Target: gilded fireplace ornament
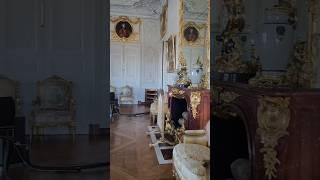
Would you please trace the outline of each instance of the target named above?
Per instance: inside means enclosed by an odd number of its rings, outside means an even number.
[[[265,176],[270,180],[277,178],[277,170],[276,165],[281,163],[277,157],[277,153],[276,148],[278,144],[279,139],[289,134],[287,130],[290,120],[290,111],[289,106],[290,102],[290,98],[276,97],[264,97],[264,96],[259,99],[259,105],[257,110],[257,114],[258,126],[257,133],[261,139],[261,143],[263,144],[263,148],[260,149],[260,152],[263,153],[264,166],[265,170]]]
[[[191,92],[191,96],[190,98],[192,113],[194,120],[197,117],[198,113],[198,112],[197,108],[201,101],[201,93],[199,92]]]
[[[126,16],[121,16],[117,17],[112,17],[111,20],[111,27],[110,25],[111,31],[111,39],[112,41],[121,42],[139,42],[140,40],[140,31],[141,19],[139,18],[130,18]]]
[[[230,103],[240,96],[240,95],[234,92],[228,91],[224,91],[226,92],[222,92],[220,95],[220,97],[223,102]]]
[[[178,72],[178,78],[176,82],[177,85],[182,85],[186,87],[190,85],[191,84],[191,80],[188,77],[187,65],[184,57],[183,50],[183,41],[184,19],[184,0],[180,0],[179,3],[179,54],[178,58],[180,69]]]
[[[185,92],[186,91],[176,88],[172,88],[172,89],[169,95],[176,98],[180,98],[178,99],[184,98],[183,95]]]

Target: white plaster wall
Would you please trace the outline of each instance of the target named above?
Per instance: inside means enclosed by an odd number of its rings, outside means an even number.
[[[179,35],[178,37],[179,30],[179,0],[168,0],[168,23],[167,31],[163,39],[163,40],[167,40],[170,36],[171,35],[177,35],[177,42],[179,42]],[[166,92],[167,90],[167,85],[172,85],[175,83],[177,75],[177,72],[172,73],[168,73],[166,68],[167,66],[167,64],[166,57],[164,57],[163,65],[164,69],[163,67],[164,83],[163,81],[164,87],[162,87]],[[177,50],[176,54],[177,54],[176,58],[177,65],[178,63],[178,48],[179,50],[178,43],[177,44]]]
[[[160,20],[152,18],[141,18],[142,22],[141,27],[140,42],[132,44],[127,43],[123,43],[111,42],[111,55],[116,51],[122,51],[118,48],[122,48],[128,46],[134,46],[140,53],[136,72],[138,76],[132,80],[138,83],[134,83],[133,88],[135,99],[135,103],[138,103],[138,101],[145,101],[145,88],[161,88],[161,52],[162,44],[160,38]],[[116,85],[119,90],[121,86],[128,85],[124,83]],[[123,51],[125,57],[129,52]],[[114,44],[118,44],[118,46],[114,46]],[[113,78],[111,72],[111,79]],[[138,15],[135,17],[139,17]]]
[[[74,95],[76,102],[76,117],[77,133],[82,134],[88,133],[88,124],[93,123],[98,123],[102,127],[108,127],[107,108],[107,95],[106,90],[109,78],[107,73],[106,37],[105,25],[106,19],[106,11],[104,1],[62,0],[48,1],[45,16],[45,27],[40,28],[40,18],[39,5],[38,1],[10,0],[0,0],[0,67],[0,73],[5,75],[20,82],[22,100],[23,102],[23,112],[27,119],[27,125],[26,130],[29,132],[28,122],[30,113],[32,109],[32,102],[36,95],[36,82],[54,74],[61,76],[74,83]],[[48,129],[48,133],[58,134],[68,133],[67,129]]]

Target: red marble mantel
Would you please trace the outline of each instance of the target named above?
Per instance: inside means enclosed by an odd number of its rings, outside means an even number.
[[[206,125],[210,118],[210,91],[207,89],[193,89],[177,87],[172,86],[168,86],[169,109],[170,109],[172,100],[172,98],[179,96],[178,98],[182,98],[186,100],[187,104],[187,108],[189,113],[189,121],[185,123],[186,129],[192,130],[197,129],[204,129]],[[200,92],[201,97],[200,104],[196,108],[198,115],[194,118],[192,114],[193,111],[191,105],[191,96],[192,92]],[[182,93],[180,94],[174,94],[177,93],[173,91],[178,90]]]
[[[246,84],[229,83],[225,82],[214,81],[212,84],[214,96],[212,104],[214,112],[222,111],[226,106],[234,107],[235,113],[241,113],[246,125],[249,134],[251,146],[249,150],[253,167],[253,180],[262,180],[266,179],[263,161],[263,154],[259,151],[263,147],[260,136],[256,132],[258,127],[257,116],[257,109],[259,104],[258,99],[260,96],[279,97],[290,97],[290,103],[289,107],[290,111],[290,121],[288,129],[289,135],[281,138],[277,147],[276,148],[278,154],[277,158],[279,159],[281,164],[276,166],[277,170],[277,180],[311,180],[320,179],[320,93],[320,89],[306,90],[279,89],[259,88],[253,88]],[[237,95],[233,101],[227,103],[221,101],[221,94],[224,92],[231,92]]]

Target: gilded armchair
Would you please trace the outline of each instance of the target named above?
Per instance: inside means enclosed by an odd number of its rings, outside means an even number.
[[[184,131],[183,139],[183,143],[178,144],[174,147],[173,152],[173,172],[176,179],[185,180],[209,180],[210,178],[210,120],[204,130],[188,130]]]
[[[120,92],[119,101],[120,104],[133,104],[134,102],[133,92],[133,88],[127,85],[127,86],[122,87]]]
[[[60,127],[65,127],[69,129],[69,131],[74,141],[76,128],[75,121],[75,102],[72,95],[72,82],[66,80],[57,76],[53,76],[37,83],[37,96],[33,103],[33,109],[31,115],[31,139],[35,132],[39,136],[45,128]]]
[[[18,82],[8,78],[6,76],[0,75],[0,97],[12,97],[15,101],[15,115],[17,116],[21,114],[21,99],[19,93],[19,84]]]

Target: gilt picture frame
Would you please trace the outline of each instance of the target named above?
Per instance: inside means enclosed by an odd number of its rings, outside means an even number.
[[[160,35],[162,39],[166,33],[167,29],[167,25],[168,9],[168,1],[166,0],[163,6],[161,15],[160,16]]]
[[[175,72],[176,68],[176,36],[172,36],[174,35],[170,36],[167,42],[167,71],[168,73],[172,73]]]

